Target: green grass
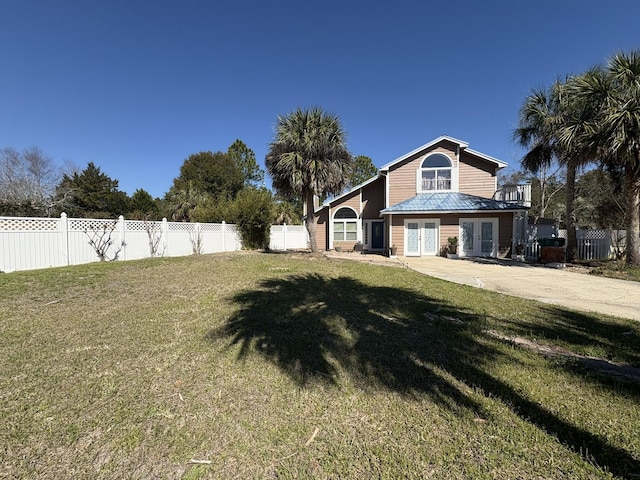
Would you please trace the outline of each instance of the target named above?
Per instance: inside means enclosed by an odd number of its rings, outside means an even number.
[[[593,275],[619,279],[624,280],[640,282],[640,267],[629,267],[621,260],[598,260],[594,261],[582,261],[577,263],[589,268],[589,273]]]
[[[0,465],[3,478],[492,478],[633,478],[640,473],[640,387],[588,371],[577,362],[541,355],[495,338],[488,330],[528,338],[575,352],[640,367],[640,324],[611,317],[594,316],[433,279],[401,268],[327,259],[322,256],[241,253],[109,263],[0,275]],[[189,463],[191,459],[211,461],[206,465]]]

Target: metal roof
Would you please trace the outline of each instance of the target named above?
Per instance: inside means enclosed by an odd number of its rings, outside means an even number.
[[[447,193],[426,193],[420,194],[385,209],[380,212],[384,214],[406,213],[447,212],[466,212],[489,211],[511,211],[524,210],[527,208],[515,203],[502,201],[475,196],[457,192],[449,192]]]

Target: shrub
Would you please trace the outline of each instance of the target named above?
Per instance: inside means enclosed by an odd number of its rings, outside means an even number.
[[[259,188],[247,187],[239,192],[235,200],[235,222],[239,229],[244,247],[253,249],[268,248],[270,236],[270,229],[275,212],[273,199],[271,192],[264,188]]]

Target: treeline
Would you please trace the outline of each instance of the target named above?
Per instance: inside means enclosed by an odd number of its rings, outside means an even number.
[[[539,177],[541,186],[541,195],[549,195],[554,189],[547,174],[558,165],[564,172],[564,220],[568,231],[567,257],[570,262],[576,254],[576,230],[579,220],[580,171],[594,165],[599,172],[592,181],[592,186],[608,183],[612,185],[611,203],[602,214],[623,220],[627,236],[626,264],[636,266],[640,265],[640,50],[615,54],[605,65],[598,65],[578,75],[567,76],[564,80],[557,80],[548,87],[533,90],[520,108],[518,128],[513,132],[514,139],[528,150],[520,162],[523,168]],[[617,214],[620,206],[625,212]],[[603,208],[601,203],[596,210]],[[593,198],[593,193],[586,193]]]
[[[170,189],[160,198],[155,198],[143,188],[137,189],[131,196],[119,189],[119,182],[108,175],[92,162],[82,169],[67,165],[62,171],[38,148],[31,148],[20,151],[10,148],[0,149],[0,216],[58,216],[63,212],[74,218],[116,218],[121,215],[128,219],[157,220],[164,218],[174,221],[195,222],[222,222],[235,223],[240,227],[245,245],[261,249],[268,240],[268,231],[271,224],[302,224],[302,199],[294,195],[285,196],[274,194],[264,186],[265,173],[258,165],[254,152],[241,140],[237,140],[224,152],[205,151],[190,155],[184,160]],[[352,171],[348,184],[354,185],[376,174],[377,170],[369,157],[359,156],[354,163],[357,167]]]
[[[189,156],[180,167],[180,172],[163,198],[154,198],[144,189],[137,189],[131,196],[119,189],[119,182],[102,171],[100,167],[91,162],[83,170],[67,168],[74,171],[59,172],[50,158],[36,147],[19,151],[9,148],[0,149],[0,216],[57,216],[64,212],[70,217],[83,218],[116,218],[121,215],[131,219],[159,220],[165,217],[173,221],[226,222],[239,224],[245,245],[261,249],[268,240],[268,230],[272,223],[301,223],[301,211],[295,199],[276,198],[263,186],[264,172],[257,164],[254,152],[237,139],[225,152],[200,152]]]
[[[624,230],[625,226],[624,190],[620,175],[596,168],[588,168],[576,175],[575,186],[575,225],[581,229],[619,229]],[[552,219],[560,228],[567,229],[566,216],[566,170],[557,164],[554,169],[547,169],[534,174],[525,170],[516,172],[500,178],[501,185],[531,183],[532,203],[529,216],[535,224],[542,219]]]

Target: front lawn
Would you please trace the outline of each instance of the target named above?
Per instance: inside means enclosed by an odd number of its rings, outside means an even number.
[[[189,478],[505,478],[636,478],[640,473],[640,389],[636,383],[597,372],[576,358],[545,354],[504,339],[515,337],[581,355],[640,368],[640,324],[631,321],[590,315],[430,278],[398,267],[380,266],[303,254],[236,253],[192,257],[109,263],[0,275],[0,452],[3,478]]]
[[[624,262],[620,260],[605,260],[603,261],[586,261],[581,263],[589,268],[589,273],[594,275],[625,280],[640,282],[640,267],[630,267],[624,264]]]

